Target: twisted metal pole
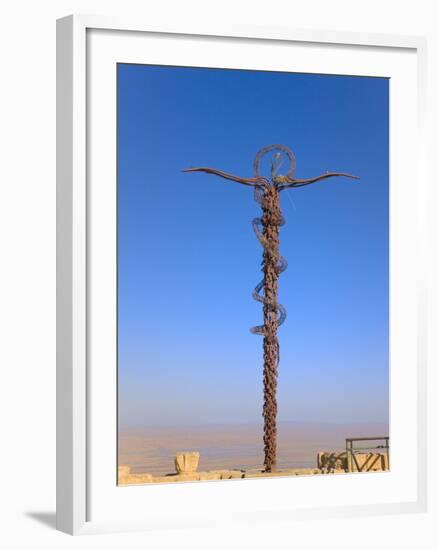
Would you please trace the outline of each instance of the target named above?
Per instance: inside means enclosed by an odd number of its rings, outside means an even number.
[[[203,172],[216,175],[225,179],[253,187],[256,201],[262,206],[262,216],[254,219],[252,223],[254,231],[263,248],[263,256],[262,267],[263,277],[253,291],[253,298],[263,304],[263,325],[252,327],[250,332],[263,336],[263,374],[264,396],[263,412],[264,424],[264,462],[265,472],[275,471],[277,459],[277,430],[276,421],[278,408],[276,394],[280,351],[277,330],[286,318],[286,311],[283,305],[278,303],[278,277],[287,268],[287,261],[279,254],[279,238],[280,228],[285,222],[282,214],[280,202],[280,193],[283,189],[301,187],[330,177],[341,176],[357,179],[357,176],[344,173],[326,173],[310,179],[294,179],[295,158],[291,150],[286,146],[275,144],[263,148],[257,153],[254,163],[254,177],[245,178],[212,168],[205,167],[189,168],[182,171],[187,172]],[[263,157],[272,152],[270,178],[262,177],[261,172],[261,162]],[[285,160],[289,162],[289,168],[285,176],[278,173]]]

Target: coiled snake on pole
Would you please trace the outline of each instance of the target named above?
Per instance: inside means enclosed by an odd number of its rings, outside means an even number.
[[[255,234],[264,249],[264,260],[262,264],[264,266],[267,258],[277,264],[276,269],[277,275],[283,273],[287,268],[287,262],[285,258],[278,253],[278,247],[274,243],[270,243],[266,237],[262,218],[257,217],[252,220],[252,226]],[[267,215],[273,218],[273,222],[278,227],[285,225],[285,220],[281,212],[279,203],[274,194],[267,189],[270,184],[269,180],[264,180],[263,185],[255,188],[254,193],[255,200],[260,204]],[[262,296],[261,293],[265,286],[265,277],[256,286],[252,294],[253,298],[257,301],[268,307],[273,311],[278,311],[277,328],[284,323],[286,316],[286,310],[284,306],[276,302],[268,300],[266,296]],[[296,163],[291,151],[283,146],[276,145],[266,147],[257,154],[254,164],[255,175],[258,176],[260,171],[260,161],[263,155],[270,151],[274,147],[278,150],[287,150],[292,167]],[[253,334],[266,336],[266,324],[255,326],[250,329]],[[274,170],[278,170],[278,167],[271,160],[271,177]],[[280,159],[274,157],[275,160]]]
[[[285,222],[280,207],[280,192],[285,189],[302,187],[320,180],[336,176],[343,176],[356,179],[358,177],[343,173],[326,173],[310,179],[294,179],[295,158],[291,150],[286,146],[275,144],[263,148],[257,154],[254,161],[254,178],[245,178],[212,168],[205,167],[189,168],[182,171],[187,172],[203,172],[220,176],[225,179],[254,187],[255,199],[262,207],[262,217],[255,218],[252,223],[255,234],[263,248],[263,258],[262,265],[263,277],[252,293],[253,298],[263,305],[263,324],[251,328],[252,333],[263,336],[263,355],[264,363],[263,372],[264,394],[263,414],[264,422],[264,464],[266,473],[276,469],[276,444],[277,430],[276,426],[277,408],[276,391],[280,348],[277,336],[277,329],[286,320],[286,308],[278,302],[278,276],[286,270],[287,262],[279,252],[279,229]],[[260,168],[262,157],[272,152],[270,178],[262,177]],[[278,173],[285,160],[289,160],[289,170],[284,176]]]

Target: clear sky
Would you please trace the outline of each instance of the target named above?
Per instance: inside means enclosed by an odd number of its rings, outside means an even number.
[[[290,266],[280,277],[280,302],[287,306],[288,318],[279,329],[281,356],[278,391],[279,420],[323,422],[386,422],[388,418],[388,79],[119,64],[118,69],[118,209],[119,425],[250,422],[262,420],[262,337],[250,334],[249,328],[262,322],[262,306],[250,297],[259,278],[262,249],[253,232],[250,221],[261,212],[250,188],[208,174],[182,174],[182,167],[211,166],[243,176],[251,176],[254,156],[261,147],[275,142],[290,146],[296,157],[296,178],[306,178],[328,171],[343,171],[360,175],[360,182],[339,177],[281,194],[285,224],[281,230],[281,251]]]

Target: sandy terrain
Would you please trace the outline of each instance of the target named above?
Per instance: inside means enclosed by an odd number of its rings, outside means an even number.
[[[151,473],[155,475],[163,475],[174,471],[174,456],[181,451],[199,451],[201,456],[199,466],[200,472],[219,469],[244,469],[261,468],[263,461],[262,424],[235,424],[230,425],[178,426],[152,426],[133,428],[123,428],[119,430],[119,465],[131,466],[131,473]],[[317,451],[336,451],[345,449],[345,437],[385,436],[389,434],[387,424],[327,424],[282,422],[278,426],[278,468],[293,468],[316,467]]]

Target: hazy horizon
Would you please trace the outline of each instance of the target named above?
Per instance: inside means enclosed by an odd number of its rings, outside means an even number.
[[[178,452],[189,451],[200,451],[199,471],[226,469],[255,469],[263,467],[263,427],[261,422],[255,423],[184,426],[148,426],[120,429],[118,439],[118,465],[130,466],[132,473],[151,473],[155,475],[163,475],[174,471],[174,457]],[[277,459],[279,468],[306,467],[316,467],[318,451],[344,451],[346,437],[381,437],[389,435],[388,425],[383,423],[358,424],[348,423],[343,424],[307,422],[278,422],[278,446]]]
[[[119,430],[134,430],[140,428],[150,428],[169,427],[169,428],[181,426],[190,427],[226,426],[233,425],[237,426],[254,425],[263,425],[263,420],[260,415],[260,419],[245,421],[238,420],[226,422],[221,421],[203,422],[195,422],[151,423],[144,422],[140,423],[124,424],[119,423]],[[286,420],[282,419],[277,422],[277,424],[285,424],[312,425],[319,426],[323,425],[344,426],[365,426],[376,425],[389,426],[389,422],[370,421],[354,422],[336,422],[323,420],[319,421],[315,420],[311,421],[301,420]]]

